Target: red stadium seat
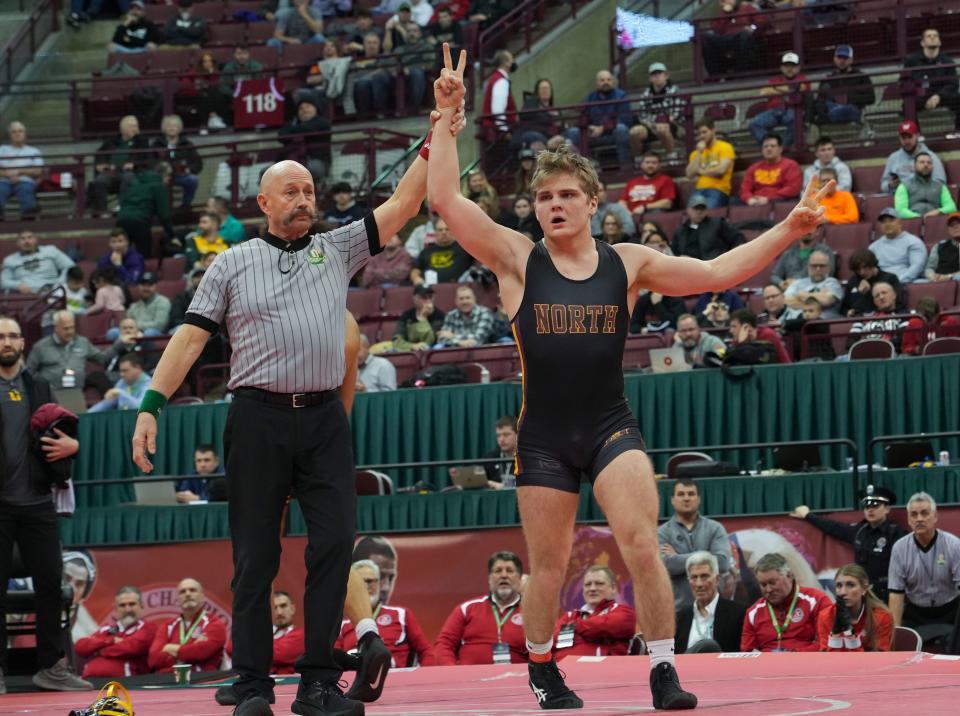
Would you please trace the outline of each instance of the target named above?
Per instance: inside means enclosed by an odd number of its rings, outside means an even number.
[[[396,369],[398,386],[415,375],[421,368],[421,358],[419,354],[415,352],[396,352],[394,353],[385,353],[381,355],[391,362]]]
[[[162,295],[172,300],[174,298],[185,289],[184,281],[180,278],[173,280],[160,280],[157,285],[157,292]]]
[[[867,223],[858,223],[854,224],[832,224],[824,226],[824,231],[826,242],[835,251],[840,248],[865,248],[869,245],[871,238],[871,225]]]
[[[728,214],[728,221],[733,224],[745,222],[760,221],[769,219],[771,210],[769,205],[736,205],[729,207]]]
[[[923,223],[923,239],[927,245],[931,245],[948,238],[947,223],[948,214],[940,214],[938,215],[924,218]]]
[[[881,339],[870,338],[860,340],[853,344],[850,349],[848,356],[850,360],[877,359],[890,359],[896,357],[896,351],[893,344],[889,340]]]
[[[247,27],[246,23],[228,22],[208,25],[206,42],[204,43],[206,48],[217,47],[229,47],[232,55],[233,48],[246,42]]]
[[[657,333],[627,336],[623,358],[623,368],[628,369],[640,369],[649,367],[651,363],[649,353],[650,349],[667,347],[661,334]]]
[[[275,30],[275,23],[262,22],[260,23],[252,23],[247,26],[247,33],[246,37],[248,45],[257,46],[264,45],[268,40],[272,38]],[[269,48],[274,50],[273,59],[270,65],[275,65],[276,61],[276,55],[275,48]],[[253,56],[253,51],[255,48],[251,46],[251,56]],[[257,61],[261,61],[259,57],[256,57]]]
[[[383,289],[379,287],[373,288],[348,291],[346,304],[348,309],[360,323],[368,318],[379,318],[381,313],[380,309],[383,293]]]
[[[160,280],[182,280],[186,270],[186,257],[167,257],[162,260],[158,270]]]
[[[323,44],[319,43],[306,43],[297,45],[286,45],[279,61],[279,66],[284,67],[293,67],[297,68],[309,66],[323,58]]]
[[[957,281],[944,281],[942,282],[918,283],[909,283],[905,285],[905,296],[908,308],[914,310],[920,298],[927,296],[933,297],[943,309],[953,307],[957,302]]]
[[[195,62],[194,50],[189,48],[171,49],[155,50],[150,53],[150,63],[149,68],[151,73],[170,73],[185,72],[192,68]]]
[[[875,226],[880,213],[884,208],[893,208],[894,201],[892,196],[885,194],[878,194],[865,197],[862,207],[861,220]]]
[[[387,316],[399,316],[407,310],[413,307],[413,286],[396,286],[396,287],[385,288],[382,309],[382,313]]]
[[[445,313],[454,309],[456,304],[456,291],[461,284],[452,283],[439,283],[433,285],[434,293],[434,302],[435,306]]]
[[[881,192],[881,184],[884,166],[879,165],[852,167],[852,183],[853,191],[860,194],[869,195]]]
[[[155,4],[145,3],[144,14],[145,18],[162,28],[168,19],[176,14],[179,8],[174,4]]]

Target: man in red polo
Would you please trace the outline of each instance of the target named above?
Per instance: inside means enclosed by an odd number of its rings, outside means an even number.
[[[133,586],[122,586],[115,595],[115,622],[102,627],[93,634],[77,641],[74,646],[77,655],[86,660],[83,672],[84,677],[118,678],[150,673],[147,661],[149,650],[157,630],[156,624],[146,622],[141,618],[143,609],[140,590]]]
[[[608,566],[594,565],[588,568],[584,576],[583,587],[584,604],[579,609],[565,612],[558,620],[554,637],[556,646],[555,659],[559,661],[568,655],[589,655],[602,656],[627,654],[629,642],[636,630],[636,615],[634,609],[617,601],[617,584],[615,574]]]
[[[204,607],[205,599],[202,586],[196,579],[186,578],[177,585],[177,599],[182,615],[159,628],[150,648],[148,662],[151,669],[157,672],[172,672],[174,664],[190,663],[192,671],[214,671],[220,669],[227,636],[224,623]]]

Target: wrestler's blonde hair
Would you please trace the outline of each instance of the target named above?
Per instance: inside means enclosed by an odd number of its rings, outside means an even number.
[[[559,174],[566,174],[574,176],[580,184],[581,188],[589,198],[597,197],[600,190],[600,183],[595,169],[590,160],[575,152],[567,144],[562,144],[555,151],[543,150],[537,157],[537,164],[531,182],[531,189],[535,196],[541,184]]]

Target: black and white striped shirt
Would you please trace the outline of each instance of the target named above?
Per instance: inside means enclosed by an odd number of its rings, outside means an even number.
[[[363,219],[326,233],[308,234],[290,243],[269,234],[238,245],[219,255],[205,274],[186,314],[185,322],[215,333],[223,323],[233,350],[228,388],[251,387],[279,393],[313,392],[339,388],[344,376],[344,316],[348,281],[381,247],[373,213]]]

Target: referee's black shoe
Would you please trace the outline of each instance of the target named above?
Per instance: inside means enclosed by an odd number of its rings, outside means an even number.
[[[215,693],[215,699],[218,704],[224,706],[237,705],[240,699],[232,683],[218,687]],[[275,694],[271,691],[267,699],[270,705],[275,703]]]
[[[364,716],[365,708],[363,703],[346,697],[340,687],[337,681],[327,682],[314,681],[309,684],[301,681],[296,698],[291,707],[292,712],[301,716]]]
[[[346,694],[347,698],[369,703],[377,700],[381,695],[391,663],[391,654],[378,634],[369,632],[360,639],[358,646],[359,665],[353,682]]]
[[[273,712],[266,698],[254,692],[246,694],[244,698],[237,704],[233,712],[233,716],[274,716]]]
[[[655,709],[664,710],[683,710],[694,709],[698,703],[697,697],[693,694],[683,690],[680,685],[677,673],[674,666],[664,662],[653,668],[650,675],[650,686],[653,699],[653,705]]]
[[[583,701],[571,690],[567,687],[564,681],[564,676],[553,659],[546,663],[528,662],[529,685],[542,709],[578,709],[583,707]]]

